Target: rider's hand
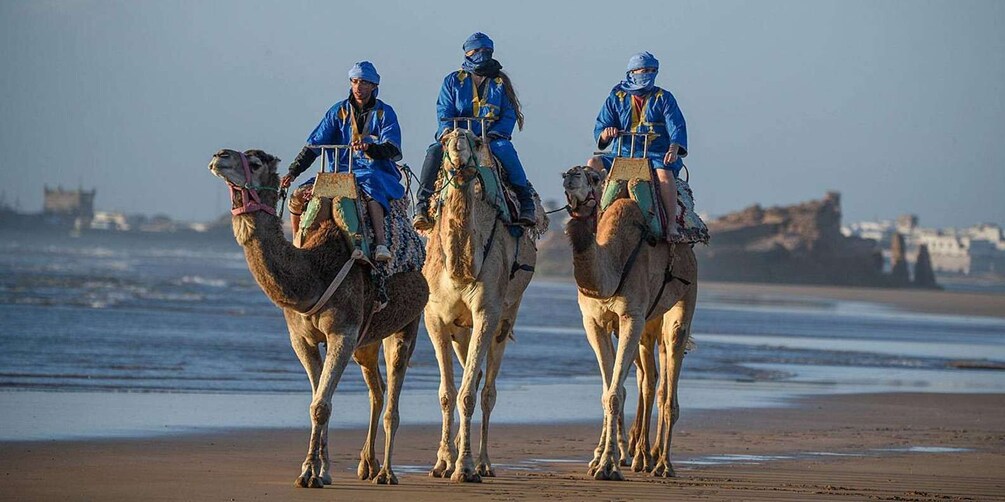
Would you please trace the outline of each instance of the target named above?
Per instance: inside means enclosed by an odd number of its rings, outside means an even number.
[[[665,166],[669,166],[678,160],[678,145],[674,144],[670,144],[670,148],[664,157],[663,161]]]
[[[351,143],[351,148],[355,151],[359,151],[366,152],[369,146],[369,143],[366,143],[361,140],[356,140]]]
[[[280,180],[280,187],[283,188],[288,188],[291,184],[295,177],[294,176],[290,174],[285,174]]]
[[[619,131],[616,127],[608,127],[603,129],[601,133],[600,138],[601,142],[606,143],[610,142],[614,137],[618,135]]]

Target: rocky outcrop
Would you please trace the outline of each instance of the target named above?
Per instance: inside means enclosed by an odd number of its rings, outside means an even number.
[[[937,283],[929,254],[927,245],[921,244],[919,247],[918,254],[915,263],[913,284],[915,287],[932,289],[941,289]]]
[[[894,285],[903,287],[909,285],[910,281],[907,261],[905,240],[901,233],[895,233],[891,241],[891,266],[890,279]]]
[[[736,281],[875,286],[891,286],[890,280],[882,271],[883,262],[881,252],[875,241],[842,235],[840,231],[841,219],[840,193],[828,192],[823,199],[810,201],[790,206],[763,208],[759,205],[726,215],[710,222],[708,226],[712,237],[709,247],[697,246],[700,279]]]

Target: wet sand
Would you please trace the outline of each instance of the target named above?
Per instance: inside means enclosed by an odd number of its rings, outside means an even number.
[[[891,308],[922,313],[973,316],[1005,317],[1005,294],[903,289],[861,288],[822,286],[713,282],[706,282],[699,284],[700,294],[726,295],[739,298],[753,298],[764,297],[784,299],[796,298],[804,300],[814,299],[865,302],[880,304]]]
[[[736,500],[1005,500],[1005,395],[941,394],[902,394],[833,395],[800,400],[794,408],[690,412],[686,409],[676,429],[674,455],[677,479],[657,479],[626,469],[627,482],[592,481],[584,472],[599,432],[599,423],[564,425],[508,425],[493,427],[490,448],[498,476],[477,484],[460,485],[425,475],[435,455],[438,427],[402,427],[393,461],[401,485],[377,486],[355,479],[358,451],[365,434],[363,430],[332,430],[334,484],[320,491],[292,487],[306,449],[307,429],[239,430],[151,439],[12,442],[0,443],[0,498],[7,500],[406,500],[416,501],[544,499],[553,500],[658,500],[679,499]]]

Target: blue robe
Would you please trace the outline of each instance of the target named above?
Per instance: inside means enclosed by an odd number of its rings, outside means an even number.
[[[453,122],[443,122],[442,119],[456,117],[483,117],[496,119],[488,124],[486,134],[490,141],[489,145],[492,152],[503,165],[508,175],[508,181],[515,186],[522,187],[527,185],[526,174],[511,140],[517,117],[515,110],[506,93],[502,77],[488,78],[481,96],[476,96],[476,90],[473,83],[472,74],[462,69],[446,75],[437,100],[437,118],[439,122],[435,138],[439,141],[445,129],[454,127]],[[481,123],[471,122],[471,130],[476,134],[481,135]],[[460,127],[467,127],[467,122],[459,122]]]
[[[398,148],[398,155],[391,159],[377,160],[371,159],[361,152],[352,152],[352,171],[356,176],[359,187],[366,195],[381,204],[386,212],[389,211],[389,200],[404,197],[404,187],[400,184],[401,176],[394,162],[401,159],[401,132],[396,115],[392,107],[377,99],[362,130],[354,134],[350,103],[348,99],[337,103],[329,109],[319,124],[307,139],[307,144],[327,145],[332,144],[350,144],[355,137],[371,144],[391,143]],[[326,149],[326,157],[324,161],[324,172],[348,172],[348,152],[343,149],[339,151],[339,158],[336,165],[334,150]],[[320,149],[314,149],[316,154],[320,154]],[[312,179],[306,183],[313,183]]]
[[[647,155],[655,169],[671,169],[676,177],[682,167],[682,158],[687,155],[687,136],[685,120],[675,98],[669,91],[656,87],[646,95],[641,115],[635,113],[630,93],[615,86],[600,111],[595,124],[594,136],[599,148],[606,148],[599,141],[601,132],[608,127],[614,127],[625,132],[653,132],[658,136],[650,141]],[[618,139],[613,139],[614,147],[611,154],[605,155],[605,164],[609,166],[609,162],[615,153],[625,157],[629,156],[631,149],[631,137],[623,137],[620,151],[616,151]],[[678,160],[670,166],[664,166],[663,159],[673,142],[680,146]],[[641,157],[643,149],[643,137],[636,137],[635,157]]]

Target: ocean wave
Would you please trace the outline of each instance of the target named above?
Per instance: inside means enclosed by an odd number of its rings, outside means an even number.
[[[224,279],[199,276],[185,276],[180,279],[180,284],[192,284],[217,288],[225,288],[231,285],[230,283]]]

